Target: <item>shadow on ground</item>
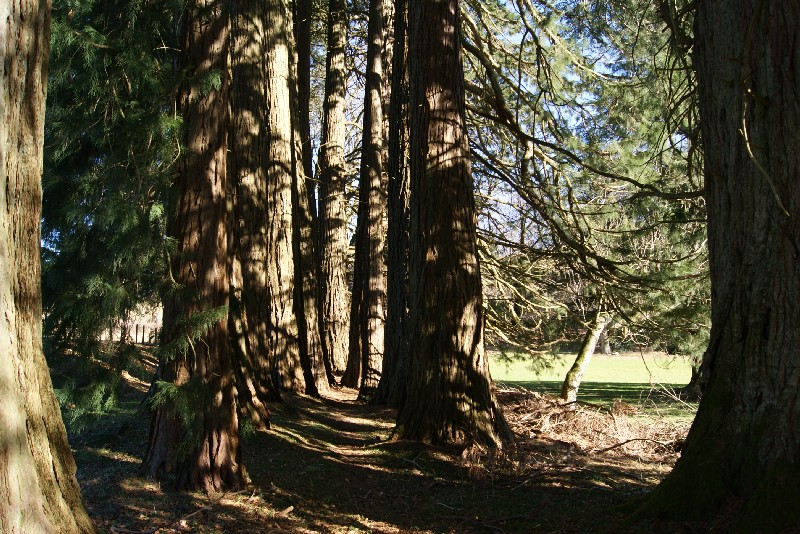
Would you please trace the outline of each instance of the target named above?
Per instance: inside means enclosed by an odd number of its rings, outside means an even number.
[[[334,398],[323,400],[286,394],[284,403],[272,407],[272,431],[247,436],[243,441],[244,460],[253,484],[243,492],[209,497],[199,493],[181,494],[167,491],[141,475],[141,459],[147,436],[147,414],[140,410],[141,391],[130,390],[122,407],[73,440],[79,479],[90,514],[103,531],[135,533],[210,532],[252,533],[271,532],[498,532],[651,532],[653,527],[627,526],[615,508],[654,486],[663,475],[666,468],[636,461],[605,461],[577,451],[569,443],[525,437],[526,457],[463,459],[460,450],[430,447],[416,442],[390,441],[394,418],[392,410],[355,403],[355,391],[337,391]]]

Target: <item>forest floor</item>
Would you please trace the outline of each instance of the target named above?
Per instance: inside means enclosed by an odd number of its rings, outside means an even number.
[[[621,402],[610,409],[586,405],[570,411],[551,397],[524,389],[500,386],[496,393],[519,440],[504,454],[491,454],[477,447],[445,448],[391,439],[395,414],[391,409],[358,403],[354,390],[339,389],[322,399],[289,395],[272,409],[272,430],[248,434],[243,439],[244,462],[252,482],[245,491],[216,495],[174,493],[143,476],[140,462],[147,438],[147,415],[139,409],[147,384],[129,377],[121,407],[70,439],[78,466],[78,477],[90,515],[102,531],[123,534],[194,532],[201,533],[327,532],[340,533],[375,532],[543,532],[697,532],[697,525],[629,524],[619,507],[645,494],[665,476],[676,459],[689,424],[636,418],[636,407]]]

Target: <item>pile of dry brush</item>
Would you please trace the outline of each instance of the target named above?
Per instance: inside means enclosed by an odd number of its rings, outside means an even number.
[[[573,467],[601,462],[633,461],[646,464],[669,466],[676,461],[690,426],[688,421],[673,421],[656,417],[636,417],[639,409],[621,400],[616,400],[610,408],[583,403],[566,404],[559,398],[524,389],[501,386],[495,392],[498,402],[502,405],[507,421],[517,438],[513,446],[498,454],[475,445],[466,449],[461,458],[474,478],[492,478],[501,474],[523,475],[532,471]]]

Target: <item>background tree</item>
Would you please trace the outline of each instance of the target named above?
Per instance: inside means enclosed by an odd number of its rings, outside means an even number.
[[[350,324],[348,364],[342,379],[342,385],[360,388],[362,394],[373,395],[380,379],[384,348],[386,282],[384,244],[386,201],[386,186],[384,170],[385,150],[385,135],[383,115],[384,77],[383,55],[384,47],[384,17],[386,0],[370,0],[369,5],[367,41],[367,72],[365,89],[362,137],[361,165],[359,178],[358,215],[355,237],[356,250],[350,312]]]
[[[241,407],[247,410],[256,428],[263,429],[268,426],[269,417],[266,402],[280,400],[277,384],[273,381],[278,372],[276,365],[279,357],[274,351],[271,335],[272,319],[269,304],[270,288],[267,284],[267,266],[271,260],[267,237],[271,216],[268,210],[268,170],[270,163],[267,158],[268,134],[265,124],[268,111],[263,92],[266,82],[265,61],[265,4],[261,2],[234,2],[230,4],[231,34],[232,110],[229,161],[229,172],[233,196],[232,201],[231,293],[230,322],[236,365],[238,401]]]
[[[319,155],[320,165],[320,230],[323,300],[323,331],[330,356],[330,364],[334,373],[342,374],[346,368],[349,343],[349,293],[345,269],[347,253],[347,210],[345,156],[345,101],[347,78],[345,67],[345,53],[347,38],[347,19],[346,2],[339,0],[329,0],[327,15],[327,51],[322,136]]]
[[[227,325],[229,290],[227,257],[228,247],[227,155],[228,149],[229,84],[227,65],[229,38],[229,19],[220,2],[200,0],[187,5],[182,32],[183,67],[186,77],[181,88],[178,105],[184,121],[185,152],[181,159],[176,178],[177,195],[169,234],[176,241],[170,268],[175,284],[164,305],[164,341],[155,392],[150,401],[154,409],[144,464],[151,477],[161,480],[171,476],[177,489],[201,489],[209,493],[242,487],[246,477],[241,460],[230,343]]]
[[[40,229],[42,154],[47,64],[50,34],[50,3],[46,1],[22,1],[0,7],[0,51],[4,64],[0,79],[0,167],[5,177],[0,184],[0,243],[0,301],[6,318],[0,322],[0,351],[6,360],[0,368],[0,386],[4,394],[0,407],[0,516],[0,531],[12,533],[66,531],[96,532],[82,503],[75,474],[76,468],[54,394],[41,343]]]
[[[387,202],[387,303],[385,335],[385,349],[381,379],[373,401],[399,407],[404,401],[409,355],[405,348],[408,291],[409,207],[408,118],[407,26],[407,2],[400,0],[395,2],[395,11],[393,21],[392,58],[390,101],[388,121]]]
[[[179,10],[173,2],[56,2],[54,8],[45,133],[43,189],[42,282],[44,312],[45,355],[51,360],[69,350],[78,371],[67,375],[58,392],[61,405],[75,404],[77,408],[64,412],[71,432],[78,430],[91,415],[115,405],[123,368],[135,373],[142,355],[125,329],[142,310],[158,310],[167,278],[165,241],[166,227],[165,206],[180,145],[180,124],[174,106],[177,73],[173,69],[178,38],[175,34],[176,14]],[[110,331],[119,333],[112,344],[107,342]],[[156,331],[150,331],[150,341],[157,342]],[[102,359],[104,366],[90,364]]]
[[[800,486],[797,459],[800,442],[794,428],[800,409],[798,402],[800,330],[797,325],[800,297],[797,220],[800,215],[800,196],[798,192],[800,124],[800,77],[792,66],[799,58],[797,45],[800,7],[797,3],[739,1],[722,3],[702,2],[697,4],[695,39],[695,66],[697,71],[704,144],[712,300],[712,328],[703,366],[705,391],[680,459],[671,473],[647,499],[640,513],[678,519],[700,519],[726,515],[727,528],[745,531],[778,531],[797,527]]]
[[[316,189],[311,166],[310,125],[310,46],[311,38],[310,1],[300,0],[292,3],[294,31],[290,36],[289,46],[292,51],[290,69],[290,97],[293,143],[293,216],[295,271],[295,306],[298,323],[301,364],[305,379],[305,392],[312,395],[318,395],[328,389],[332,371],[326,367],[326,347],[322,337],[320,281],[320,266],[318,254],[317,229]],[[300,21],[295,20],[298,10],[305,20]]]
[[[511,438],[510,431],[491,392],[487,358],[484,347],[481,278],[477,247],[475,212],[468,143],[464,121],[464,76],[461,60],[461,36],[458,0],[415,1],[409,3],[409,56],[411,127],[411,232],[410,319],[409,328],[411,361],[407,399],[398,415],[398,435],[403,438],[456,443],[474,440],[496,446]]]
[[[271,314],[270,352],[277,360],[280,385],[283,389],[304,392],[307,386],[302,367],[295,290],[295,243],[293,196],[297,163],[294,142],[296,138],[296,124],[292,119],[291,88],[295,81],[292,72],[292,23],[289,3],[285,0],[270,0],[266,3],[264,59],[266,81],[263,90],[267,111],[264,123],[267,153],[267,185],[266,210],[270,218],[267,224],[268,262],[266,267],[269,301],[268,308]]]

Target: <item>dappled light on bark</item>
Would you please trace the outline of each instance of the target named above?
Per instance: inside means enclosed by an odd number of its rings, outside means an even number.
[[[165,303],[163,350],[153,400],[160,398],[154,407],[144,465],[152,478],[171,481],[177,489],[198,489],[215,492],[242,487],[246,477],[241,461],[227,313],[229,301],[227,172],[229,81],[223,74],[218,86],[209,89],[197,83],[223,69],[228,54],[229,24],[218,2],[200,0],[187,8],[183,39],[184,66],[195,76],[183,82],[178,105],[184,115],[186,152],[181,161],[176,179],[177,200],[169,234],[177,241],[170,268],[175,284]],[[180,397],[194,393],[197,402],[191,410],[181,409]]]
[[[0,9],[0,57],[4,64],[0,72],[0,203],[0,347],[0,467],[0,532],[15,534],[39,532],[96,532],[83,505],[75,474],[76,469],[42,349],[42,318],[40,240],[42,153],[47,64],[50,33],[50,2],[25,0],[5,4]]]
[[[488,365],[484,345],[484,324],[480,270],[477,252],[475,210],[467,140],[464,124],[463,73],[460,52],[457,1],[412,2],[409,8],[409,58],[411,101],[411,249],[409,348],[411,358],[407,399],[398,416],[398,437],[441,443],[466,443],[473,440],[493,447],[511,439],[511,433],[491,392]]]

